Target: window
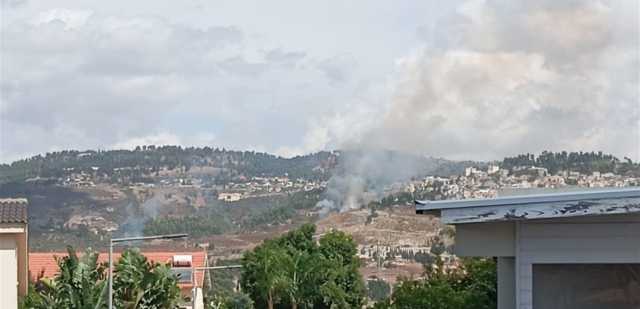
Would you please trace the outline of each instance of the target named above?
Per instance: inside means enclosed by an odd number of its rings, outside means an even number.
[[[177,277],[179,283],[192,283],[192,257],[191,255],[174,255],[172,259],[172,270]]]
[[[640,264],[533,264],[533,309],[640,309]]]
[[[180,283],[192,283],[192,269],[190,268],[172,268],[172,272],[177,276],[179,284]]]

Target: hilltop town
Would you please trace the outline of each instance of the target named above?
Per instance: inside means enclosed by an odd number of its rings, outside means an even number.
[[[485,198],[543,190],[575,190],[584,188],[640,186],[638,164],[599,153],[544,153],[539,156],[524,155],[495,162],[460,162],[416,157],[419,166],[431,166],[408,178],[386,184],[377,195],[361,193],[368,196],[380,196],[354,209],[324,213],[316,205],[326,197],[334,175],[347,172],[341,170],[341,162],[350,153],[338,152],[324,152],[291,159],[250,152],[237,152],[207,148],[144,147],[131,151],[101,152],[88,151],[84,152],[69,151],[40,156],[0,167],[1,195],[27,197],[30,201],[30,245],[36,250],[54,250],[71,242],[83,246],[101,247],[111,235],[157,234],[186,232],[190,234],[193,242],[214,244],[210,249],[212,259],[226,260],[239,258],[241,253],[272,237],[306,222],[316,222],[320,233],[332,230],[343,230],[352,235],[358,244],[358,254],[363,263],[362,272],[366,278],[393,283],[398,276],[419,273],[423,264],[433,262],[435,256],[446,257],[447,267],[456,267],[456,258],[451,256],[452,232],[430,216],[414,216],[413,199],[433,200]]]

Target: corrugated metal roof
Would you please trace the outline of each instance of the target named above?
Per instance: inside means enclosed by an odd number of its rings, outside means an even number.
[[[28,201],[23,198],[2,198],[0,201],[0,223],[27,223],[27,211]]]
[[[592,191],[529,195],[506,197],[491,199],[481,199],[450,201],[440,201],[430,202],[416,201],[416,213],[421,214],[432,214],[441,217],[442,223],[451,224],[478,223],[483,222],[546,219],[586,216],[617,215],[640,213],[640,188],[624,188]]]
[[[445,200],[443,201],[415,201],[417,211],[430,210],[440,210],[456,208],[480,207],[525,205],[547,203],[554,203],[576,201],[627,198],[640,198],[640,188],[635,188],[614,189],[574,192],[570,192],[543,194],[501,197],[490,199]]]

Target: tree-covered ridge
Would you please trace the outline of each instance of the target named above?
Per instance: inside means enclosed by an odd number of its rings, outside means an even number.
[[[266,153],[251,151],[235,151],[217,148],[206,147],[156,146],[142,146],[132,150],[89,150],[85,151],[67,150],[39,155],[7,164],[0,165],[0,183],[23,180],[35,177],[63,177],[70,170],[77,172],[95,173],[109,177],[116,175],[137,176],[152,175],[164,169],[169,170],[179,169],[186,171],[195,166],[219,168],[225,177],[232,177],[241,175],[246,177],[257,176],[281,176],[287,174],[292,178],[315,178],[322,177],[325,171],[329,168],[331,152],[320,152],[292,158],[285,158]]]
[[[606,154],[602,152],[557,152],[543,151],[540,155],[536,155],[528,153],[506,158],[501,162],[501,166],[506,169],[512,169],[516,167],[529,166],[533,166],[545,168],[552,174],[562,171],[573,171],[588,174],[594,172],[609,173],[607,172],[623,175],[628,174],[640,176],[640,164],[634,162],[630,159],[625,157],[623,161],[610,154]]]

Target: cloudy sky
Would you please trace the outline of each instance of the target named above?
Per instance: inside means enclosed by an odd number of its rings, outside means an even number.
[[[476,1],[338,1],[203,1],[2,0],[0,103],[0,163],[54,150],[130,148],[142,144],[206,145],[264,151],[289,156],[326,149],[357,147],[379,147],[458,159],[497,159],[505,155],[546,150],[601,150],[640,160],[640,8],[637,1]]]

